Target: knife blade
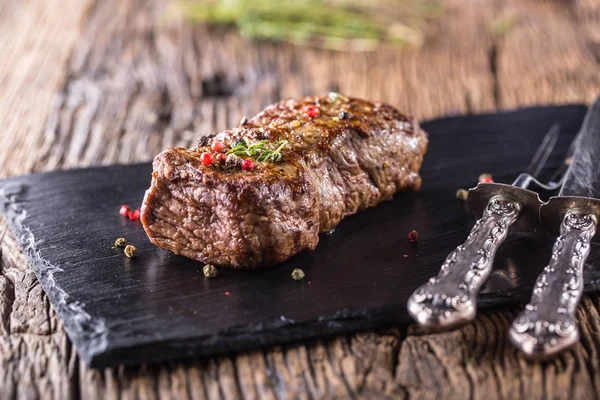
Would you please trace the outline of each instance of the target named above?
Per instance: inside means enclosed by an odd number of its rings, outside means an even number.
[[[417,289],[408,300],[407,306],[409,313],[418,324],[429,329],[451,328],[465,323],[474,319],[476,315],[476,297],[479,290],[491,272],[496,251],[505,239],[510,229],[527,232],[535,230],[539,222],[538,213],[542,203],[537,193],[526,188],[534,181],[543,187],[548,187],[540,183],[528,173],[522,173],[511,185],[496,183],[481,183],[469,191],[467,202],[468,210],[479,217],[465,242],[449,254],[436,277],[431,278],[428,282]],[[559,127],[554,125],[547,134],[538,150],[534,156],[528,172],[535,174],[540,171],[551,152],[558,137]],[[556,189],[556,185],[548,189]]]
[[[542,228],[559,235],[554,244],[550,261],[536,281],[530,302],[512,323],[509,333],[509,337],[513,344],[531,358],[547,358],[579,342],[579,332],[575,315],[575,311],[583,293],[583,268],[590,251],[592,239],[598,240],[600,236],[595,234],[600,214],[600,145],[600,97],[587,114],[577,139],[577,147],[574,153],[562,187],[557,196],[552,198],[540,208],[540,221]]]

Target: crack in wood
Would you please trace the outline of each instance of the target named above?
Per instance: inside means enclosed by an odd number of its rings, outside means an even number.
[[[501,105],[501,92],[499,76],[498,71],[498,59],[499,47],[498,43],[494,43],[490,48],[488,53],[489,57],[489,66],[490,72],[492,76],[492,93],[495,107],[500,109]]]

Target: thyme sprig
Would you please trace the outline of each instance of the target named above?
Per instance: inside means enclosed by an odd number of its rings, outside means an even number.
[[[270,150],[268,149],[264,151],[258,156],[257,161],[270,162],[275,163],[281,161],[283,157],[281,150],[288,144],[288,140],[279,140],[275,145],[275,150]]]
[[[283,158],[282,151],[288,144],[288,140],[278,140],[274,145],[267,140],[262,140],[252,143],[245,137],[241,140],[237,140],[232,147],[226,154],[234,154],[239,157],[248,156],[254,158],[258,161],[275,163],[281,161]]]

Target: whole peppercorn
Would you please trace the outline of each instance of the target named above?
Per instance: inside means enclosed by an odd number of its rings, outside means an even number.
[[[223,163],[225,163],[227,159],[228,156],[224,153],[218,153],[216,158],[218,162]]]
[[[305,276],[305,274],[303,270],[298,268],[293,270],[291,275],[294,280],[302,280]]]
[[[114,246],[117,247],[125,247],[127,244],[127,240],[124,238],[119,238],[115,240]]]
[[[225,163],[226,167],[235,167],[239,162],[239,157],[236,155],[232,153],[232,154],[227,155]]]
[[[129,215],[127,214],[131,212],[131,208],[129,206],[125,205],[121,205],[120,210],[119,212],[121,216],[126,217]]]
[[[129,258],[132,258],[136,256],[137,250],[135,246],[131,245],[127,245],[124,250],[124,254]]]
[[[224,144],[220,141],[214,141],[211,145],[211,149],[216,152],[219,153],[221,153],[224,149],[225,148]]]
[[[206,146],[208,144],[209,138],[208,136],[202,136],[200,137],[199,137],[197,142],[198,144],[198,146]]]
[[[348,102],[349,100],[349,98],[348,97],[336,92],[330,92],[328,95],[329,101],[332,102],[340,101],[344,102]]]
[[[250,160],[242,160],[241,165],[242,170],[247,171],[253,171],[255,167],[255,163]]]
[[[408,235],[408,239],[410,242],[414,242],[418,241],[419,237],[419,235],[417,231],[416,230],[412,230]]]
[[[135,209],[134,211],[130,211],[128,214],[128,218],[131,220],[138,220],[140,217],[140,209]]]
[[[487,173],[486,173],[479,175],[478,182],[481,183],[492,183],[494,182],[491,174]]]
[[[201,154],[200,159],[201,163],[207,166],[212,164],[214,160],[214,158],[212,154],[208,152],[205,152]]]
[[[206,278],[214,278],[218,275],[218,271],[217,270],[213,265],[209,264],[208,264],[203,267],[203,273]]]
[[[349,119],[350,118],[350,114],[346,111],[341,111],[338,115],[339,118],[343,120]]]
[[[318,107],[313,105],[312,105],[304,108],[304,112],[308,117],[312,118],[316,117],[319,113],[320,112]]]
[[[461,188],[456,191],[456,198],[465,202],[468,196],[468,191],[464,189]]]

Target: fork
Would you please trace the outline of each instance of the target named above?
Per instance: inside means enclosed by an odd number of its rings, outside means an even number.
[[[454,327],[473,320],[476,315],[476,297],[479,290],[491,272],[496,251],[503,242],[511,228],[518,231],[532,232],[539,226],[538,213],[542,203],[537,192],[528,189],[532,183],[545,190],[554,191],[562,185],[562,178],[568,167],[567,161],[560,166],[549,181],[545,183],[540,182],[538,178],[558,139],[560,128],[556,123],[548,131],[525,172],[520,174],[512,185],[493,183],[480,183],[474,188],[469,190],[467,201],[468,209],[475,214],[481,216],[472,229],[466,241],[449,254],[437,275],[416,290],[409,299],[407,304],[409,313],[418,324],[424,327],[441,329]],[[575,147],[571,143],[566,160],[570,157]]]

